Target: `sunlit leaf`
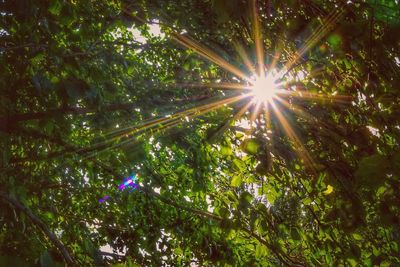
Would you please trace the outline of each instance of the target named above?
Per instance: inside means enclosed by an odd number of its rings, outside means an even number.
[[[326,190],[322,192],[326,195],[327,195],[331,194],[334,190],[334,188],[330,185],[328,185]]]
[[[236,187],[241,185],[242,183],[242,179],[240,175],[236,175],[238,176],[234,176],[231,181],[231,186],[232,186]]]
[[[257,140],[258,139],[246,139],[241,143],[241,147],[243,151],[249,154],[255,155],[258,151],[260,147],[260,145]]]

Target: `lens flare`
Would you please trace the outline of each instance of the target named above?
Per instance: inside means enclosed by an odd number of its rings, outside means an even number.
[[[105,196],[99,200],[100,203],[104,203],[106,200],[110,198],[110,196],[106,195],[108,196]]]
[[[122,191],[129,187],[130,187],[132,192],[134,190],[138,188],[139,188],[137,177],[140,175],[138,174],[133,174],[133,175],[129,177],[124,179],[123,181],[118,187],[119,190]],[[107,195],[100,199],[99,198],[99,202],[102,203],[106,202],[106,201],[112,197]]]

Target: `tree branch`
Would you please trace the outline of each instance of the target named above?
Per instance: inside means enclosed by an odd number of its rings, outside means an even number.
[[[22,128],[18,127],[18,133],[21,134],[38,139],[43,139],[60,146],[63,150],[53,152],[46,155],[45,157],[41,158],[37,155],[34,159],[28,157],[11,159],[9,163],[14,164],[22,163],[27,161],[36,160],[47,160],[61,156],[65,156],[65,154],[70,153],[74,153],[84,157],[86,153],[94,151],[97,149],[101,149],[108,144],[103,144],[89,147],[85,148],[80,148],[74,145],[69,144],[60,138],[42,133],[34,129],[29,129],[29,130]],[[112,173],[112,169],[105,164],[99,161],[95,158],[91,158],[91,161],[100,166],[105,170]]]
[[[166,204],[182,210],[184,210],[199,216],[203,217],[216,221],[221,221],[224,219],[223,218],[209,212],[196,209],[183,205],[177,203],[155,192],[154,191],[144,187],[139,186],[139,189],[149,195],[160,200],[162,202]]]
[[[302,263],[299,263],[295,262],[292,258],[287,255],[283,254],[286,257],[283,257],[279,251],[272,245],[269,243],[264,239],[250,230],[244,227],[239,228],[257,240],[275,254],[276,257],[286,265],[284,266],[306,266]]]
[[[59,250],[63,257],[65,261],[68,265],[75,265],[72,257],[69,253],[65,246],[62,243],[57,237],[42,220],[33,214],[31,210],[26,207],[13,197],[4,192],[0,191],[0,198],[4,199],[4,200],[17,209],[26,214],[33,224],[40,228],[43,232],[50,240],[57,249]]]
[[[0,117],[0,121],[6,120],[13,123],[22,121],[26,121],[38,119],[49,118],[64,115],[74,114],[75,115],[82,115],[99,111],[106,111],[110,112],[114,111],[130,109],[138,105],[135,103],[120,103],[118,104],[111,104],[107,106],[101,107],[100,109],[87,107],[66,107],[62,108],[50,109],[45,111],[37,112],[31,112],[27,113],[17,114],[10,115],[6,117]]]
[[[174,207],[178,209],[186,211],[198,216],[204,218],[210,219],[221,223],[224,219],[221,217],[207,211],[200,210],[184,205],[179,204],[174,201],[163,196],[159,194],[148,188],[142,186],[138,186],[138,189],[151,196],[158,199],[163,203]],[[248,229],[244,226],[240,226],[239,229],[247,233],[256,239],[261,243],[267,247],[278,259],[288,266],[305,266],[301,263],[296,263],[291,257],[280,252],[272,245],[260,236]],[[102,168],[109,173],[116,177],[121,176],[112,168],[98,160],[93,158],[87,158],[95,164]],[[68,143],[62,140],[53,140],[49,137],[49,141],[55,141],[58,145],[66,147],[72,147]],[[81,152],[75,150],[74,152],[81,156]]]

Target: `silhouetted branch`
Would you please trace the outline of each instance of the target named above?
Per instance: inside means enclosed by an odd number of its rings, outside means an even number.
[[[40,228],[43,232],[50,240],[53,244],[60,252],[68,265],[74,265],[74,261],[72,257],[69,253],[65,246],[62,243],[43,221],[33,214],[31,210],[26,207],[13,197],[4,192],[0,191],[0,198],[1,198],[7,202],[15,208],[26,214],[33,224]]]

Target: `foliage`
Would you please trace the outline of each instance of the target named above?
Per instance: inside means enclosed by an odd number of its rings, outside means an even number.
[[[381,19],[383,10],[363,1],[322,0],[282,1],[258,1],[257,8],[264,36],[265,64],[269,66],[277,51],[282,52],[276,68],[282,68],[320,25],[332,10],[343,9],[341,17],[314,46],[300,57],[288,74],[299,79],[298,86],[308,92],[329,95],[348,95],[352,101],[291,98],[289,108],[276,103],[312,159],[312,167],[299,154],[301,147],[288,136],[276,115],[272,116],[269,126],[262,115],[253,122],[253,131],[241,126],[238,121],[251,121],[254,106],[238,120],[232,116],[240,110],[243,101],[195,116],[189,116],[171,125],[157,125],[146,128],[143,121],[164,117],[231,94],[227,91],[184,86],[196,82],[235,82],[233,75],[176,42],[175,32],[188,35],[250,75],[234,45],[239,43],[255,62],[250,1],[238,0],[61,1],[6,0],[0,3],[0,152],[0,265],[26,265],[57,266],[62,264],[132,266],[186,265],[213,266],[399,266],[400,226],[400,149],[400,40],[398,19]],[[113,191],[124,178],[139,171],[141,188],[130,193]],[[97,201],[108,193],[113,197],[104,204]],[[163,33],[158,35],[150,30],[157,24]],[[398,1],[383,1],[395,10]],[[104,251],[107,244],[114,253]],[[303,110],[303,117],[295,108]]]

